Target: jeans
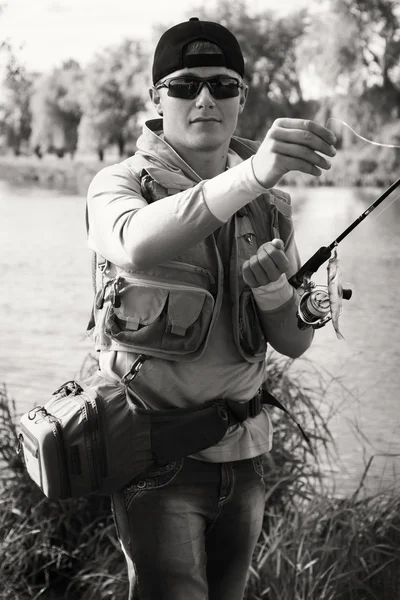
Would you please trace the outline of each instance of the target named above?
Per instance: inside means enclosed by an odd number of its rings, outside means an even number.
[[[138,588],[140,600],[242,600],[253,552],[262,529],[265,493],[262,456],[251,459],[222,463],[205,462],[188,458],[180,459],[147,472],[112,497],[113,514],[120,542],[127,561],[130,586],[129,600],[133,599],[135,583]]]

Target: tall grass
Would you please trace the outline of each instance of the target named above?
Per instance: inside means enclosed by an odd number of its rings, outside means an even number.
[[[311,447],[302,441],[296,424],[276,409],[270,410],[275,429],[273,450],[265,459],[266,503],[263,531],[258,543],[249,575],[246,600],[399,600],[400,593],[400,500],[394,491],[370,497],[361,493],[363,484],[349,497],[335,497],[324,478],[328,466],[335,461],[334,445],[329,428],[330,413],[323,401],[330,383],[314,371],[307,375],[290,360],[271,357],[267,366],[269,389],[291,411],[310,437]],[[108,499],[93,497],[56,502],[46,499],[27,475],[21,459],[15,452],[17,444],[16,412],[4,386],[0,391],[0,461],[3,465],[0,483],[0,600],[59,599],[78,600],[126,600],[127,583],[124,559],[116,536]],[[90,360],[84,368],[93,368]]]
[[[0,600],[46,599],[51,600],[69,599],[73,600],[126,598],[127,583],[125,564],[115,532],[108,498],[95,496],[61,501],[52,501],[47,499],[28,476],[21,458],[16,452],[18,442],[17,435],[15,403],[9,398],[5,385],[0,390],[0,462],[2,466],[0,484]]]
[[[355,491],[347,497],[337,497],[324,476],[327,466],[335,463],[336,457],[334,441],[329,429],[329,421],[335,412],[323,403],[332,382],[340,389],[340,382],[324,377],[322,372],[316,374],[310,362],[311,373],[293,372],[293,361],[282,362],[278,360],[270,364],[271,391],[290,408],[311,437],[312,447],[299,443],[297,429],[293,422],[283,419],[281,414],[275,416],[274,450],[267,456],[266,478],[267,489],[263,531],[254,554],[250,571],[246,600],[400,600],[400,494],[394,487],[381,493],[369,495],[363,487],[373,456],[369,461]],[[352,393],[342,388],[342,403]]]
[[[398,600],[400,596],[400,498],[387,494],[363,499],[352,498],[337,499],[330,497],[317,496],[305,507],[300,508],[290,505],[282,510],[271,507],[267,510],[268,531],[264,530],[254,557],[249,584],[247,600],[269,599],[278,600]]]

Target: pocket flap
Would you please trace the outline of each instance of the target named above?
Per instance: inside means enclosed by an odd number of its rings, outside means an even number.
[[[200,290],[185,290],[184,294],[180,291],[170,291],[168,306],[168,316],[172,327],[171,332],[177,335],[184,336],[188,327],[194,323],[198,318],[202,310],[206,298],[206,294]]]
[[[128,321],[131,329],[136,330],[140,326],[152,324],[160,315],[168,298],[169,290],[155,287],[148,288],[143,286],[130,286],[123,291],[121,307],[113,310],[118,318]]]

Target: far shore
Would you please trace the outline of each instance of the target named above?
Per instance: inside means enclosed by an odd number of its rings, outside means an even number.
[[[54,189],[75,195],[86,195],[88,187],[95,174],[108,164],[118,161],[107,161],[101,162],[95,159],[84,159],[59,158],[55,156],[46,156],[41,159],[34,156],[23,156],[19,157],[9,156],[0,156],[0,180],[4,180],[12,184],[22,186],[36,186],[45,188]]]
[[[73,160],[69,157],[59,158],[53,155],[47,155],[41,159],[35,156],[24,156],[0,155],[0,180],[5,180],[15,185],[26,186],[32,185],[57,190],[71,194],[86,195],[89,184],[96,173],[106,166],[124,160],[115,155],[106,156],[103,163],[94,157],[78,157]],[[364,173],[357,169],[353,161],[349,161],[349,153],[339,152],[330,171],[324,171],[319,178],[311,177],[297,172],[293,172],[283,178],[279,185],[306,187],[310,186],[367,187],[387,187],[397,178],[398,174],[383,173],[379,171]]]

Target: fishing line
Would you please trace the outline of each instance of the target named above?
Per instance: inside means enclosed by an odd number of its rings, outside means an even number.
[[[327,128],[330,121],[334,121],[340,123],[346,127],[357,137],[363,141],[376,146],[383,147],[387,148],[400,149],[400,145],[396,145],[377,142],[366,138],[359,134],[349,125],[345,122],[340,119],[334,118],[332,117],[327,120],[326,124]]]
[[[393,182],[379,197],[328,246],[323,246],[307,261],[300,268],[288,281],[295,289],[303,285],[305,291],[302,296],[298,307],[297,316],[298,328],[302,330],[310,327],[317,329],[323,326],[330,320],[332,321],[337,337],[343,339],[338,326],[338,319],[341,313],[341,303],[334,300],[340,287],[335,279],[336,273],[331,277],[329,273],[330,260],[328,267],[328,286],[316,286],[311,280],[312,276],[324,262],[332,257],[332,252],[338,245],[345,238],[400,185],[400,178]],[[367,139],[359,134],[344,121],[334,118],[329,118],[326,122],[326,127],[331,122],[337,122],[346,127],[359,139],[372,145],[388,148],[400,149],[400,145],[386,144]],[[342,299],[350,299],[353,290],[342,288]],[[400,196],[398,194],[373,220],[379,218]],[[338,258],[334,253],[334,259]]]
[[[372,219],[371,218],[371,222],[373,222],[381,216],[393,203],[400,199],[400,195],[398,195],[386,206]]]
[[[369,139],[361,135],[354,130],[349,124],[342,120],[337,118],[329,117],[326,123],[327,128],[330,122],[335,122],[341,124],[347,128],[358,138],[366,143],[380,147],[396,149],[400,149],[400,145],[389,144],[385,143],[378,142]],[[400,196],[397,196],[375,216],[372,220],[373,222],[377,219],[395,202],[400,198]]]

